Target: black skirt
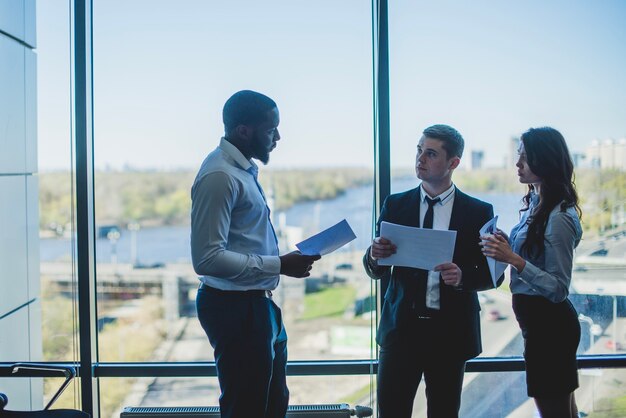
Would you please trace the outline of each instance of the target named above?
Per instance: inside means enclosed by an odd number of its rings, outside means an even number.
[[[526,377],[528,396],[540,398],[553,398],[566,395],[574,391],[579,386],[577,368],[576,353],[580,338],[581,331],[577,313],[568,299],[558,303],[554,303],[541,296],[532,296],[520,294],[513,294],[513,308],[524,338],[525,347],[524,354],[526,369]]]

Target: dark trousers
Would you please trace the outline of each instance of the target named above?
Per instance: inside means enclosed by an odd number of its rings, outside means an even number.
[[[419,385],[423,377],[426,385],[427,407],[427,417],[432,418],[457,418],[461,401],[461,393],[465,368],[465,361],[455,360],[424,347],[429,335],[420,335],[409,338],[398,338],[389,345],[381,347],[379,360],[377,393],[379,412],[379,418],[411,418],[414,400]]]
[[[198,291],[196,304],[199,320],[209,339],[214,351],[218,378],[221,390],[220,409],[222,418],[284,418],[288,407],[289,393],[286,383],[287,337],[282,321],[281,312],[277,305],[260,291],[242,292],[221,291],[203,285]]]

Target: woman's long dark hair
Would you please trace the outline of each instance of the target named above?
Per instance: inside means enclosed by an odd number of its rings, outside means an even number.
[[[520,137],[523,144],[528,165],[533,173],[541,179],[540,196],[540,201],[528,220],[529,225],[526,239],[521,249],[531,255],[541,253],[544,249],[544,236],[549,214],[559,203],[562,211],[574,206],[580,218],[582,214],[573,178],[573,163],[564,138],[560,132],[550,127],[531,128]],[[534,189],[533,185],[529,184],[528,192],[523,199],[525,206],[522,211],[528,210],[532,193]]]

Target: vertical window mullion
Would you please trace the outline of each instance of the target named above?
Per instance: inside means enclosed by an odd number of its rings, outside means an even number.
[[[92,78],[92,34],[91,30],[92,18],[91,12],[92,8],[91,0],[74,0],[73,17],[74,35],[73,39],[74,55],[74,75],[73,79],[74,89],[74,130],[76,155],[75,159],[76,177],[76,225],[79,321],[81,397],[82,409],[95,418],[99,417],[99,403],[98,384],[93,372],[93,366],[97,361],[96,297],[95,272],[94,207],[93,165]]]

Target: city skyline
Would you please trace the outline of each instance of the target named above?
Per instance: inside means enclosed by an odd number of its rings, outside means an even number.
[[[504,152],[500,157],[500,164],[493,164],[493,157],[491,165],[484,165],[485,149],[470,148],[465,150],[459,169],[463,170],[504,169],[514,167],[516,160],[516,153]],[[621,138],[593,139],[580,150],[570,150],[576,168],[600,168],[598,161],[594,162],[598,147],[602,144],[621,144],[626,140],[626,136]],[[120,165],[108,164],[96,166],[96,171],[142,172],[159,171],[195,171],[198,167],[192,166],[170,166],[166,167],[135,165],[129,162]],[[352,168],[373,168],[366,165],[327,165],[296,167],[270,164],[264,169],[271,170],[323,169]],[[68,167],[44,167],[39,171],[44,172],[55,172],[69,170]],[[397,165],[392,168],[402,171],[413,168],[412,164]],[[512,136],[509,140],[519,141],[519,137]],[[480,164],[475,166],[477,157]],[[605,168],[613,168],[614,163]]]

